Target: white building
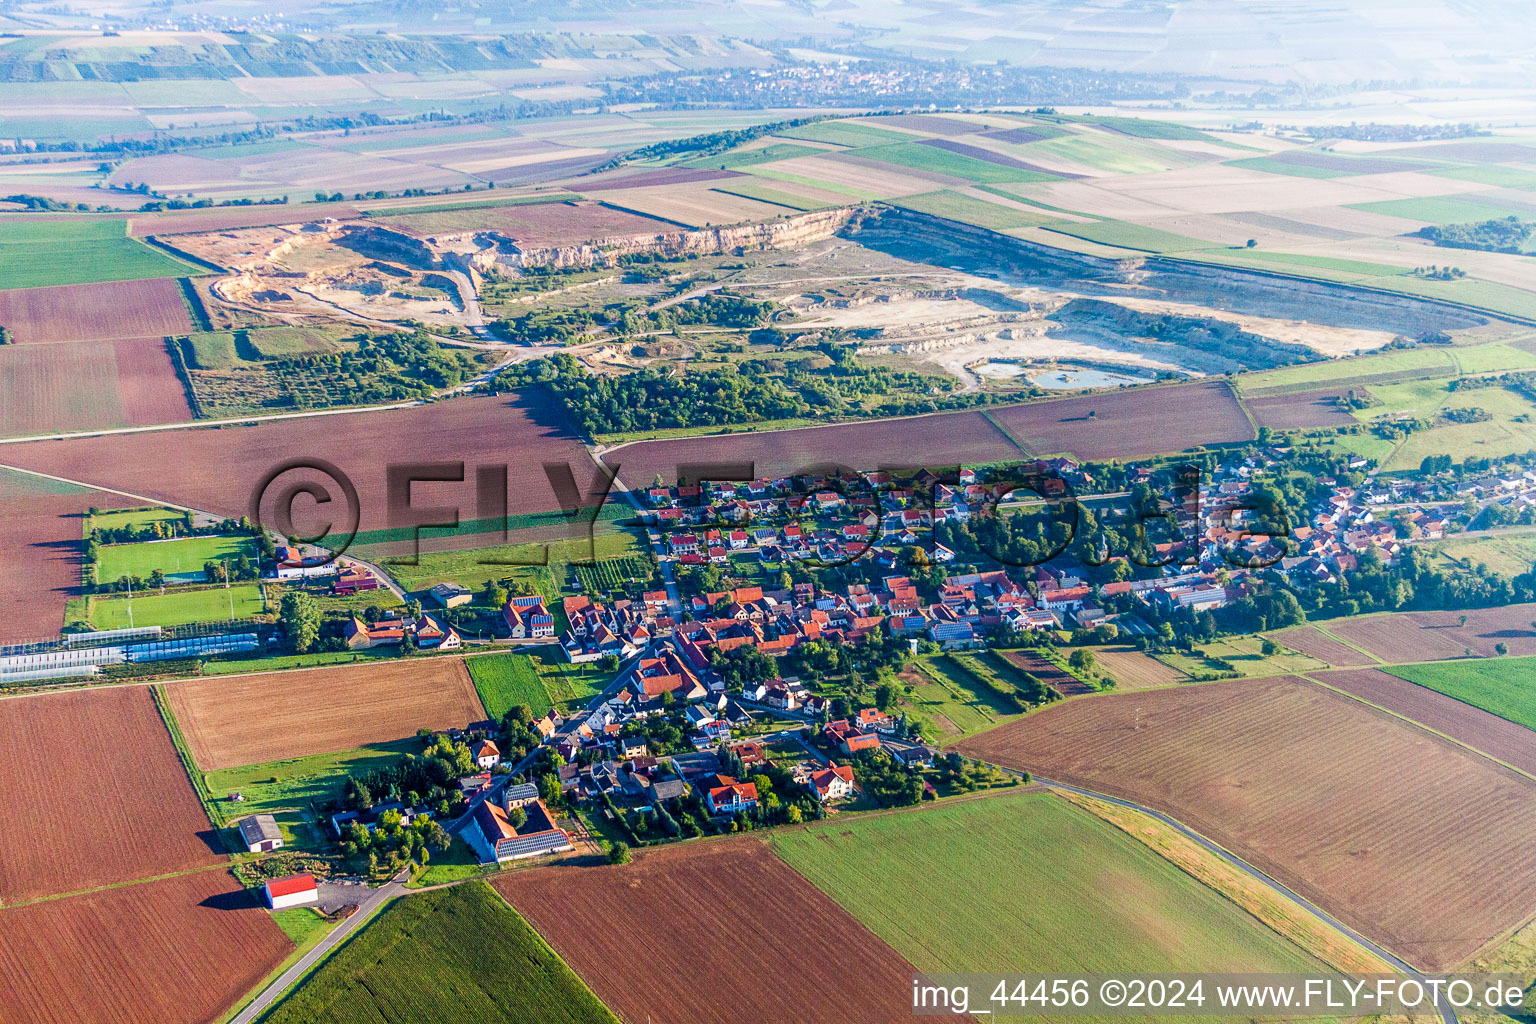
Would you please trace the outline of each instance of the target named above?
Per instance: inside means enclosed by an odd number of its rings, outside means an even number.
[[[316,882],[312,875],[304,874],[269,880],[263,884],[263,899],[270,909],[275,910],[318,902],[318,894]]]

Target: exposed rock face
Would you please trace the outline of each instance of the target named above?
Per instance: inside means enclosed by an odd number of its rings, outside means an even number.
[[[1088,295],[1175,300],[1245,315],[1310,321],[1355,329],[1385,331],[1415,337],[1426,332],[1471,328],[1487,322],[1488,317],[1442,302],[1287,276],[1281,273],[1214,266],[1154,256],[1111,259],[1050,248],[981,228],[903,209],[874,206],[850,221],[844,233],[862,244],[917,262],[946,265],[1019,284]]]
[[[807,213],[763,223],[642,235],[612,236],[572,245],[521,247],[516,240],[489,230],[433,238],[433,253],[453,265],[466,264],[482,274],[499,266],[516,268],[612,265],[621,256],[640,254],[665,256],[708,255],[740,250],[760,250],[801,245],[834,236],[846,224],[854,211],[849,207]]]

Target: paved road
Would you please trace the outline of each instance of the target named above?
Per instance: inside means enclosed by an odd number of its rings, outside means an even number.
[[[1154,809],[1120,798],[1035,776],[1034,781],[1047,786],[1134,810],[1159,820],[1250,877],[1268,887],[1284,899],[1337,930],[1396,969],[1422,983],[1425,976],[1408,964],[1259,869],[1168,815]],[[1438,1006],[1443,1024],[1458,1024],[1457,1013],[1443,997]],[[1015,775],[1019,773],[1000,766],[994,766]]]
[[[338,925],[312,949],[272,982],[236,1016],[231,1020],[229,1024],[250,1024],[261,1016],[277,999],[291,988],[301,977],[371,916],[373,912],[390,899],[407,893],[402,880],[410,878],[408,870],[396,876],[383,886],[371,891],[355,913]]]

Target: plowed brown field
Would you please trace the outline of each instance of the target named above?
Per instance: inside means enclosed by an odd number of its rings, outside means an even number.
[[[0,643],[39,639],[57,632],[64,624],[65,600],[79,596],[83,550],[81,514],[94,504],[109,505],[102,494],[82,491],[75,493],[12,495],[0,492],[0,550],[7,565],[0,573]]]
[[[189,422],[193,417],[163,338],[140,338],[51,345],[19,345],[0,347],[0,391],[10,400],[0,405],[0,435],[26,435],[103,428]]]
[[[1536,847],[1527,840],[1536,824],[1536,783],[1453,743],[1305,680],[1278,678],[1237,681],[1073,701],[1018,720],[959,744],[961,752],[1156,807],[1219,842],[1420,968],[1437,969],[1457,963],[1536,912]]]
[[[961,412],[873,422],[839,424],[833,426],[637,442],[606,453],[602,459],[611,467],[618,467],[621,478],[630,487],[648,486],[659,473],[668,482],[675,480],[680,466],[753,463],[755,475],[790,473],[830,464],[863,471],[887,467],[912,469],[1019,460],[1025,457],[1014,444],[979,412]]]
[[[1071,453],[1080,459],[1103,460],[1183,451],[1197,446],[1252,441],[1257,435],[1228,383],[1217,380],[1162,387],[1147,387],[997,408],[990,413],[999,424],[1035,455]]]
[[[1315,678],[1327,685],[1341,689],[1467,744],[1528,773],[1536,775],[1536,732],[1438,692],[1378,670],[1360,670],[1316,673]]]
[[[6,902],[57,894],[219,863],[213,844],[218,842],[187,778],[147,687],[116,687],[0,700],[0,806],[6,808],[7,826],[0,830],[0,899]]]
[[[1327,390],[1246,398],[1245,402],[1256,423],[1277,430],[1346,426],[1353,425],[1358,421],[1335,402],[1342,389]]]
[[[423,727],[435,730],[462,727],[487,717],[461,658],[441,657],[231,677],[213,677],[168,684],[166,688],[173,711],[199,768],[208,771],[336,751],[410,737]]]
[[[1348,667],[1367,666],[1375,663],[1371,657],[1323,633],[1317,626],[1304,625],[1290,628],[1269,635],[1272,639],[1290,649],[1309,656],[1331,666]]]
[[[1115,681],[1117,690],[1121,691],[1171,685],[1185,681],[1188,677],[1178,670],[1130,646],[1092,647],[1098,670]]]
[[[211,870],[16,908],[0,909],[0,1018],[10,1024],[79,1024],[98,1021],[114,1024],[203,1024],[220,1016],[278,965],[293,947],[267,913],[223,871]]]
[[[171,278],[16,289],[0,292],[0,321],[12,330],[16,343],[101,340],[189,334],[193,329],[178,281]]]
[[[1536,604],[1522,604],[1497,608],[1447,611],[1392,613],[1329,621],[1323,624],[1329,631],[1391,664],[1453,659],[1466,656],[1468,648],[1477,656],[1492,656],[1496,644],[1503,642],[1513,655],[1536,655]],[[1465,626],[1459,623],[1464,614],[1467,620]]]
[[[1002,656],[1009,662],[1021,670],[1030,673],[1042,682],[1054,688],[1064,696],[1070,696],[1094,692],[1093,688],[1047,660],[1029,651],[1006,651]]]
[[[801,1024],[808,1021],[884,1024],[909,1017],[912,965],[757,841],[722,841],[664,847],[640,853],[630,865],[590,870],[547,868],[507,873],[492,883],[528,919],[605,1003],[630,1022],[650,1020],[658,1024],[735,1024]]]
[[[294,459],[324,459],[349,476],[358,490],[362,531],[382,530],[409,522],[403,502],[391,512],[386,477],[390,465],[429,462],[466,463],[463,483],[416,484],[413,489],[412,508],[445,507],[467,521],[479,518],[475,470],[478,465],[508,466],[507,511],[513,515],[561,510],[561,503],[543,471],[543,463],[569,463],[577,486],[585,492],[597,471],[561,411],[540,393],[521,397],[472,397],[396,410],[279,420],[247,426],[112,435],[7,445],[3,462],[231,516],[247,515],[257,486],[273,469]],[[305,519],[314,503],[305,497],[294,503],[297,529],[317,533],[333,515]],[[322,482],[338,507],[346,504],[336,484]],[[292,479],[286,475],[267,495],[272,500]],[[338,529],[347,514],[335,512]]]

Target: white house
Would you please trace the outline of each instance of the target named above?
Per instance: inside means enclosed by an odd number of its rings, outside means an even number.
[[[309,874],[301,874],[266,881],[263,885],[263,900],[271,910],[276,910],[318,902],[318,892],[315,878]]]

